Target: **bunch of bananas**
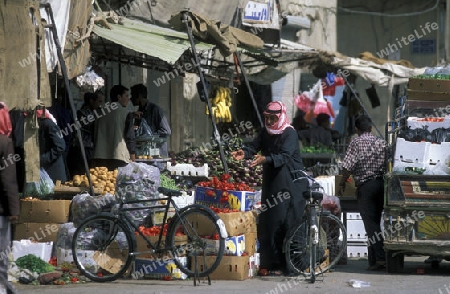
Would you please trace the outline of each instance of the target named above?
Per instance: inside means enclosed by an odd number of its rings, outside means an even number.
[[[216,123],[223,122],[232,122],[232,117],[230,109],[232,105],[231,90],[225,87],[218,87],[216,91],[216,96],[213,98],[211,100],[212,111],[216,121]],[[206,114],[209,115],[209,111],[206,105]]]

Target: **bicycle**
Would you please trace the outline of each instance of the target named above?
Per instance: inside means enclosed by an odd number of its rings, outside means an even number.
[[[72,247],[73,261],[81,272],[91,280],[98,282],[114,281],[126,273],[136,256],[144,254],[155,256],[171,257],[178,269],[189,277],[194,277],[194,287],[198,278],[207,277],[210,285],[209,274],[217,268],[223,256],[227,234],[223,221],[210,209],[206,206],[195,204],[179,209],[172,197],[181,196],[181,192],[160,187],[158,191],[166,196],[154,199],[126,201],[124,195],[118,197],[118,211],[104,212],[86,219],[77,229],[74,233]],[[168,228],[160,230],[157,240],[152,243],[143,233],[127,213],[136,210],[150,209],[151,210],[164,208],[164,214],[161,228]],[[136,252],[136,235],[140,235],[145,241],[149,250]],[[135,207],[125,207],[126,204],[136,204],[154,202],[155,206]],[[179,261],[179,257],[185,257],[192,262],[192,266],[188,267]],[[175,213],[171,219],[167,218],[170,206],[174,207]],[[199,266],[199,260],[203,255],[203,263]],[[161,201],[166,201],[162,206]]]
[[[347,237],[346,230],[340,219],[327,210],[323,210],[321,203],[323,199],[323,189],[318,182],[303,171],[295,171],[304,175],[293,181],[310,180],[309,189],[303,193],[306,203],[305,213],[302,220],[287,233],[284,242],[284,249],[286,261],[288,267],[294,275],[304,275],[311,283],[315,282],[317,274],[321,274],[334,267],[341,258],[346,248],[347,242]],[[328,257],[330,262],[322,267],[321,262]]]

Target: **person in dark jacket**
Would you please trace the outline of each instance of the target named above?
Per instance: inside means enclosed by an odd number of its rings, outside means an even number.
[[[307,181],[299,181],[293,182],[298,176],[296,171],[303,170],[303,163],[301,158],[297,132],[288,122],[285,105],[281,102],[277,101],[268,104],[264,112],[265,126],[253,142],[243,149],[232,152],[233,157],[238,160],[253,158],[252,167],[263,164],[263,184],[262,188],[261,209],[257,230],[260,244],[260,267],[259,276],[290,274],[289,270],[286,264],[282,246],[287,231],[301,221],[306,203],[302,195],[307,188]],[[261,155],[257,154],[261,150]]]
[[[37,110],[38,121],[39,125],[39,138],[40,160],[40,167],[43,168],[55,183],[58,179],[63,183],[67,181],[66,169],[64,160],[65,144],[60,128],[59,128],[48,110]]]
[[[16,293],[12,286],[8,282],[8,259],[2,253],[10,252],[11,240],[11,222],[17,222],[20,212],[20,204],[16,174],[16,168],[15,163],[17,160],[17,154],[14,153],[14,146],[12,140],[8,138],[12,131],[11,123],[6,105],[0,102],[0,158],[2,158],[0,165],[0,251],[2,254],[0,258],[0,292],[4,293],[2,288],[6,288],[6,293]]]
[[[142,84],[138,84],[131,87],[131,99],[134,106],[140,106],[136,114],[140,118],[144,118],[151,129],[151,130],[154,135],[158,135],[163,138],[166,138],[171,135],[171,129],[162,109],[157,105],[148,101],[147,98],[147,87]],[[160,157],[168,157],[167,141],[160,146]]]
[[[80,123],[80,129],[87,162],[90,167],[92,166],[91,161],[94,151],[94,142],[95,120],[98,116],[100,107],[103,101],[101,97],[97,93],[85,93],[84,98],[84,103],[80,110],[77,113],[77,118]],[[86,173],[84,162],[78,138],[76,134],[72,140],[72,144],[70,151],[69,163],[70,163],[69,169],[72,175],[81,175]]]

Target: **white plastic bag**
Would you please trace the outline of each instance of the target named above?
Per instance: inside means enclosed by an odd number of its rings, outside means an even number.
[[[354,288],[361,288],[370,287],[370,282],[368,282],[357,280],[352,279],[348,281],[349,285],[353,287]]]
[[[449,175],[450,173],[450,169],[448,166],[441,162],[439,162],[435,165],[429,165],[429,166],[423,174],[426,175]]]

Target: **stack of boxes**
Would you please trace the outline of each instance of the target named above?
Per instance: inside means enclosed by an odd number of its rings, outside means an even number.
[[[13,255],[14,260],[28,253],[34,254],[33,247],[45,248],[50,254],[38,255],[43,259],[48,259],[48,257],[52,252],[53,243],[56,242],[58,233],[61,225],[67,222],[69,217],[70,200],[21,200],[21,209],[19,219],[19,223],[15,225],[13,239],[18,241],[23,240],[29,240],[34,243],[14,242],[13,245]]]
[[[222,208],[236,209],[241,211],[224,213],[217,213],[218,217],[223,221],[229,237],[225,241],[225,250],[224,255],[217,269],[210,275],[211,279],[222,280],[243,280],[255,276],[259,265],[259,255],[257,251],[256,216],[253,211],[255,192],[237,191],[226,191],[231,195],[233,200],[225,203],[220,202],[222,191],[204,187],[196,187],[195,202],[200,204]],[[202,231],[202,221],[197,224],[197,231],[200,235]],[[210,197],[205,193],[209,190],[213,190],[215,197]]]
[[[366,246],[367,238],[363,222],[359,213],[345,213],[345,220],[343,214],[341,220],[345,226],[347,231],[347,258],[356,258],[367,257],[367,244]],[[351,177],[349,182],[347,182],[345,191],[342,196],[345,197],[352,197],[356,201],[356,187],[353,179]],[[335,185],[336,193],[340,183],[343,176],[339,175],[338,174],[335,178]]]
[[[347,258],[367,258],[368,251],[366,241],[367,243],[367,237],[362,219],[359,213],[346,213],[346,218],[347,240]]]
[[[28,239],[39,242],[56,242],[57,236],[60,226],[68,221],[71,201],[69,200],[35,200],[31,201],[25,200],[21,200],[21,209],[19,219],[19,223],[16,225],[14,233],[14,240]]]

